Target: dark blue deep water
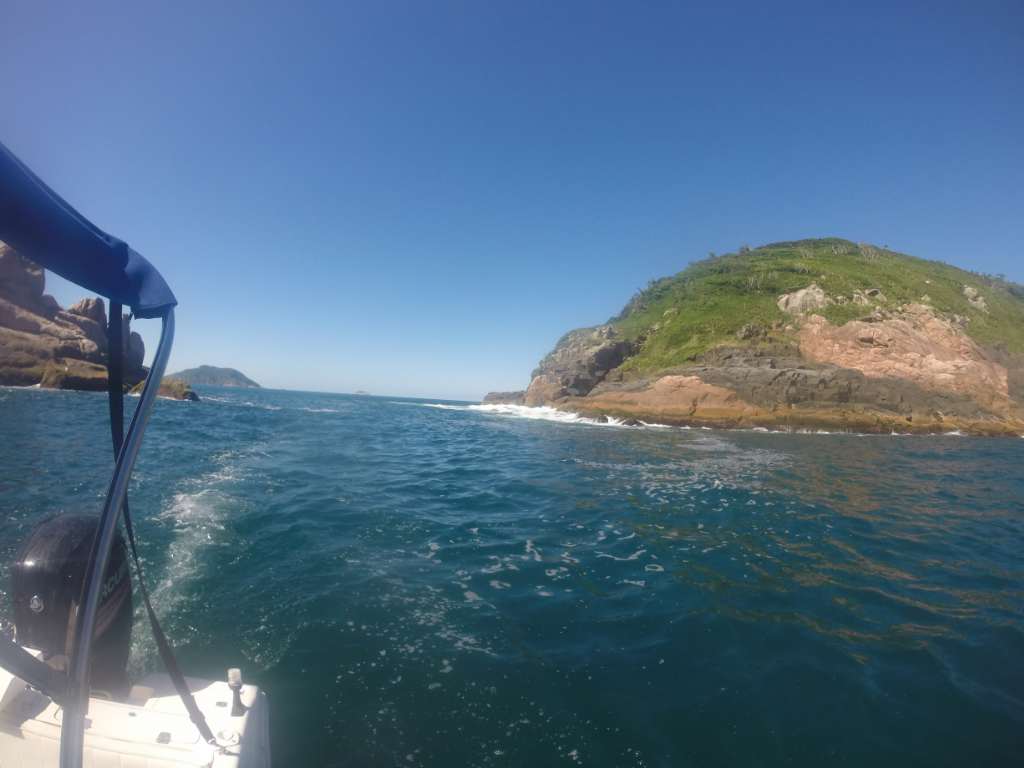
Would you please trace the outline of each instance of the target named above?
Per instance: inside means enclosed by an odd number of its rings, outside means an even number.
[[[190,673],[218,677],[235,664],[270,693],[276,766],[937,766],[1020,765],[1024,723],[1024,440],[779,434],[619,428],[547,421],[391,399],[287,392],[202,389],[203,403],[159,402],[136,474],[132,503],[159,609]],[[9,618],[6,565],[35,520],[59,510],[98,510],[111,467],[102,395],[5,389],[0,394],[0,617]],[[137,620],[132,667],[139,673],[158,664],[145,623]]]

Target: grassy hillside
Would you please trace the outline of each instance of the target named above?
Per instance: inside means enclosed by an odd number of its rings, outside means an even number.
[[[928,303],[941,313],[968,318],[967,331],[979,344],[1003,346],[1007,351],[1024,354],[1024,287],[1000,279],[975,274],[951,266],[845,240],[832,238],[777,243],[710,258],[694,263],[679,274],[653,281],[633,298],[612,322],[627,338],[635,339],[647,334],[640,351],[624,363],[621,369],[642,374],[691,361],[711,348],[725,344],[758,343],[739,341],[736,334],[744,325],[755,324],[771,330],[769,337],[782,342],[788,337],[782,327],[790,317],[777,308],[778,296],[817,283],[831,296],[852,297],[854,290],[880,289],[887,299],[881,306],[891,308],[928,297]],[[830,306],[821,312],[833,323],[841,324],[870,314],[875,308],[849,303]],[[964,285],[975,288],[987,304],[988,312],[971,305],[964,293]]]

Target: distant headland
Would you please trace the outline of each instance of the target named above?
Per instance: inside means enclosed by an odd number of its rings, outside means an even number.
[[[869,245],[828,238],[777,243],[703,259],[674,276],[653,280],[604,325],[569,331],[537,366],[526,391],[490,393],[484,402],[551,406],[596,417],[613,417],[679,425],[842,430],[865,432],[964,432],[989,435],[1024,434],[1024,286]]]
[[[184,370],[168,375],[168,378],[176,379],[193,386],[216,386],[246,388],[260,388],[259,384],[241,372],[232,368],[207,365],[201,365],[197,367]]]

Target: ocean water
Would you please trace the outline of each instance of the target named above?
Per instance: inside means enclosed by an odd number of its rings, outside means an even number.
[[[158,610],[188,672],[217,678],[235,664],[270,693],[274,760],[278,766],[965,766],[1020,764],[1024,719],[1024,440],[761,433],[599,426],[551,412],[353,396],[205,388],[202,403],[158,402],[132,487],[133,508]],[[0,389],[0,620],[8,618],[7,563],[35,521],[55,511],[98,510],[111,468],[104,397],[96,394]],[[140,614],[133,645],[132,670],[156,669],[159,662]]]

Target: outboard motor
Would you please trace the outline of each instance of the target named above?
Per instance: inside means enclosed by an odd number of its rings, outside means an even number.
[[[44,658],[57,665],[69,656],[85,573],[98,521],[95,516],[66,514],[50,518],[37,525],[21,548],[11,573],[11,580],[16,638],[19,645],[42,651]],[[112,698],[123,698],[128,692],[127,662],[129,654],[133,616],[131,579],[124,540],[118,530],[104,576],[91,652],[91,685],[94,691],[104,692]]]

